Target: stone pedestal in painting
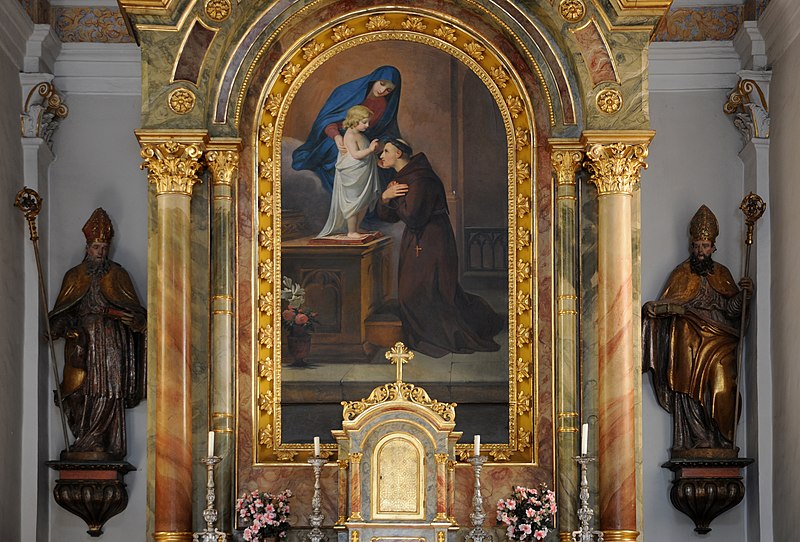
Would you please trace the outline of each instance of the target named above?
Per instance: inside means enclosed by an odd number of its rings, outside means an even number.
[[[386,236],[363,244],[341,245],[315,245],[309,243],[309,238],[284,241],[282,245],[282,274],[291,278],[305,289],[306,305],[318,314],[319,323],[315,328],[310,360],[319,359],[329,361],[369,361],[377,346],[368,341],[366,320],[379,312],[389,299],[393,284],[392,259],[392,240]]]
[[[745,495],[745,488],[743,482],[743,469],[752,463],[753,459],[736,457],[734,450],[723,450],[732,453],[732,458],[722,458],[718,455],[710,454],[708,458],[700,457],[690,457],[682,458],[673,456],[671,460],[661,466],[674,472],[670,496],[673,506],[691,518],[696,526],[694,530],[700,534],[706,534],[711,531],[709,525],[717,516],[739,504]],[[722,450],[708,450],[712,452],[718,452]]]

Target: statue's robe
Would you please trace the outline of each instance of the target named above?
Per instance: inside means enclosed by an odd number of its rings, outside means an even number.
[[[683,306],[686,314],[657,318],[643,318],[643,339],[644,369],[652,371],[654,387],[660,405],[674,415],[674,432],[673,449],[731,447],[737,418],[736,395],[737,352],[741,306],[739,290],[727,268],[715,262],[710,273],[704,277],[693,273],[688,259],[673,271],[657,304],[671,304]]]
[[[458,259],[455,239],[449,217],[444,187],[424,154],[416,154],[397,174],[394,180],[409,187],[407,194],[378,205],[378,217],[389,222],[403,221],[406,226],[401,239],[398,272],[398,299],[405,338],[409,348],[432,357],[441,357],[448,353],[472,353],[478,351],[498,351],[499,345],[492,339],[504,327],[504,319],[496,313],[484,299],[464,291],[458,281]]]
[[[99,278],[88,273],[88,265],[85,261],[67,272],[54,307],[49,316],[53,337],[66,336],[65,359],[61,389],[65,413],[75,441],[70,447],[71,452],[94,452],[115,459],[122,459],[126,454],[125,416],[124,409],[136,406],[145,395],[145,347],[146,313],[139,301],[128,273],[120,265],[110,261],[108,271]],[[121,321],[122,312],[134,316],[130,327]]]

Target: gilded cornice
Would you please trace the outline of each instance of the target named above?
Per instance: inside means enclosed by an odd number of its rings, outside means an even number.
[[[141,157],[145,160],[139,167],[148,169],[148,181],[155,186],[157,195],[174,194],[191,196],[192,186],[200,180],[197,174],[203,166],[202,159],[207,139],[207,133],[203,131],[169,132],[145,131],[135,131],[141,146]]]
[[[631,195],[638,187],[641,169],[648,167],[645,162],[648,155],[648,146],[654,134],[652,131],[610,131],[606,132],[585,132],[581,140],[585,143],[586,153],[585,165],[590,174],[590,180],[597,188],[600,196],[615,194]]]

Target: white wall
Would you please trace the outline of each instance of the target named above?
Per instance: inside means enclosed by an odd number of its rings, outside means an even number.
[[[18,75],[22,65],[26,34],[12,32],[9,28],[0,34],[0,108],[0,209],[0,243],[4,253],[3,264],[0,268],[0,378],[4,389],[0,396],[0,434],[4,439],[0,465],[0,509],[2,513],[3,537],[12,540],[19,540],[22,508],[20,471],[22,447],[22,377],[24,364],[30,360],[23,359],[24,283],[24,260],[32,255],[26,248],[25,221],[22,215],[11,206],[23,180],[22,146],[20,140],[19,117],[22,100]],[[0,15],[5,21],[25,23],[16,1],[14,5],[0,6]],[[33,28],[31,23],[26,33]]]
[[[651,46],[650,103],[651,125],[656,131],[641,183],[642,224],[641,239],[643,302],[657,298],[670,271],[688,256],[688,223],[700,204],[707,204],[717,216],[720,226],[715,259],[729,267],[735,278],[741,276],[743,258],[742,243],[743,221],[738,207],[743,196],[743,166],[738,154],[744,142],[731,121],[722,111],[728,92],[737,82],[738,61],[730,43],[696,47],[690,44],[655,44]],[[669,499],[672,473],[660,465],[668,460],[672,437],[672,417],[657,404],[649,372],[643,384],[643,446],[644,542],[654,542],[702,540],[709,542],[746,541],[747,501],[721,515],[711,523],[711,533],[698,535],[690,518],[674,508]],[[744,456],[748,455],[742,436],[738,439]],[[746,429],[740,425],[742,435]]]
[[[132,131],[139,127],[141,105],[138,55],[138,49],[133,45],[99,47],[95,44],[65,44],[55,67],[55,85],[64,91],[69,114],[55,134],[53,147],[57,157],[51,168],[49,217],[51,237],[49,251],[50,270],[49,285],[50,299],[54,300],[59,290],[64,273],[83,259],[85,242],[81,229],[95,208],[103,207],[111,218],[115,231],[110,257],[124,267],[130,274],[142,304],[146,304],[147,265],[147,182],[145,173],[140,170],[139,146]],[[118,541],[142,541],[146,535],[146,406],[144,402],[127,412],[128,461],[138,469],[125,476],[129,498],[127,510],[105,523],[103,539]],[[81,519],[59,507],[51,500],[51,530],[54,541],[73,542],[93,540],[86,532],[87,527]],[[51,420],[51,456],[55,458],[63,447],[57,409],[50,402]],[[57,345],[59,357],[64,346],[61,340]],[[54,472],[51,476],[51,488],[56,477]]]
[[[775,473],[774,492],[775,540],[796,540],[800,529],[800,515],[797,510],[800,497],[800,414],[797,406],[800,387],[800,336],[797,316],[800,305],[800,281],[797,274],[800,269],[800,185],[797,166],[800,147],[800,87],[798,83],[800,60],[800,40],[798,36],[800,21],[800,4],[793,0],[773,0],[758,25],[767,38],[769,60],[772,64],[774,73],[770,93],[771,132],[770,183],[773,250],[772,331],[773,402],[775,431],[774,454]]]

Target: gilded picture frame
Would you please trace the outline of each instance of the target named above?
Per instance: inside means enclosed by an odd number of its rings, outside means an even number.
[[[319,75],[349,56],[367,57],[360,73],[351,66],[343,72],[341,82],[363,75],[380,63],[374,52],[393,48],[406,54],[431,56],[433,62],[450,62],[480,84],[494,107],[499,121],[501,156],[496,157],[505,174],[496,188],[506,215],[504,295],[507,324],[503,340],[507,393],[507,432],[500,438],[484,440],[483,451],[495,462],[537,463],[538,428],[537,271],[536,133],[530,96],[513,64],[486,38],[464,24],[442,14],[410,8],[375,8],[326,22],[296,42],[276,63],[263,90],[257,131],[252,136],[255,142],[254,170],[258,176],[253,197],[257,241],[252,256],[255,270],[253,318],[254,359],[253,404],[253,452],[256,464],[290,464],[304,462],[312,451],[310,435],[295,435],[289,439],[282,429],[286,409],[284,379],[287,358],[285,330],[281,328],[281,287],[286,268],[288,217],[284,215],[288,192],[287,177],[291,160],[290,133],[299,111],[316,107],[299,107],[305,91],[323,100],[336,84]],[[471,428],[457,424],[469,439],[457,445],[457,454],[463,458],[471,455]],[[336,446],[330,441],[322,446],[323,457],[335,458]],[[417,151],[429,152],[431,142],[414,142]],[[409,89],[404,87],[402,100],[409,100]],[[358,401],[364,394],[348,398]]]

